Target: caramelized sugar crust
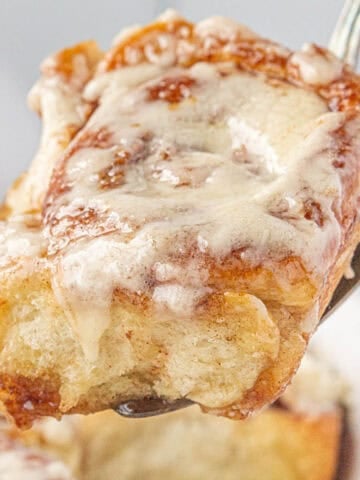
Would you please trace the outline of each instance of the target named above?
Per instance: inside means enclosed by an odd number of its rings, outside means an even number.
[[[40,416],[58,416],[60,401],[59,388],[54,381],[47,381],[42,378],[32,379],[28,377],[5,375],[0,376],[1,400],[7,411],[12,417],[19,428],[29,428],[34,420]]]
[[[170,34],[175,44],[175,63],[187,67],[202,61],[218,63],[227,61],[234,62],[241,68],[248,71],[262,73],[274,80],[284,80],[309,89],[309,84],[305,83],[301,77],[298,66],[291,62],[292,52],[266,39],[256,36],[250,38],[240,31],[229,39],[226,35],[212,34],[201,36],[196,30],[195,25],[182,19],[174,19],[169,21],[159,21],[136,31],[111,49],[106,55],[104,60],[100,65],[100,71],[112,71],[122,67],[152,61],[154,53],[160,57],[167,46],[161,41],[164,34]],[[344,66],[341,77],[327,84],[312,86],[328,103],[331,111],[358,110],[360,95],[360,80],[349,67]],[[327,57],[331,54],[325,49],[315,45],[313,47],[319,55]]]

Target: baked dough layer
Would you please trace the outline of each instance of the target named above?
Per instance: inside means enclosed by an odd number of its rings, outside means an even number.
[[[4,468],[10,480],[27,477],[31,472],[31,458],[46,460],[41,470],[42,462],[35,464],[38,475],[35,480],[52,478],[45,464],[56,463],[65,466],[68,473],[72,472],[76,480],[132,480],[141,478],[154,479],[216,479],[220,478],[250,480],[264,479],[269,480],[287,479],[332,480],[338,467],[343,415],[341,404],[346,388],[341,378],[316,357],[307,355],[292,383],[276,406],[271,407],[258,416],[242,422],[233,422],[228,419],[204,415],[195,407],[161,417],[136,421],[120,418],[116,413],[108,411],[86,416],[66,416],[59,422],[51,418],[37,421],[30,430],[24,431],[0,427],[0,473]],[[26,458],[26,452],[30,461],[20,462]],[[8,450],[1,446],[6,443]]]
[[[212,479],[225,478],[230,480],[239,478],[240,471],[244,480],[263,478],[270,480],[286,479],[333,480],[336,469],[341,432],[341,414],[337,410],[313,416],[301,415],[289,411],[273,408],[240,424],[224,419],[201,415],[197,410],[192,408],[185,412],[170,414],[166,417],[135,422],[121,419],[113,412],[104,412],[72,420],[65,417],[58,425],[48,420],[23,433],[0,431],[0,471],[6,474],[9,480],[23,478],[41,480],[112,480],[116,478],[123,480],[131,480],[145,477],[149,479],[192,479],[205,478]]]
[[[138,422],[116,420],[113,412],[103,412],[89,418],[83,425],[88,447],[85,451],[85,478],[89,480],[105,480],[114,478],[115,472],[121,472],[122,480],[133,480],[146,477],[150,480],[171,479],[177,480],[206,478],[215,480],[219,478],[236,479],[253,480],[264,477],[268,480],[286,479],[333,480],[336,472],[341,424],[341,414],[333,412],[313,417],[298,415],[288,411],[272,408],[256,417],[240,423],[232,422],[226,419],[201,415],[192,407],[189,411],[170,414],[165,418],[151,419]],[[117,430],[109,422],[118,422]]]

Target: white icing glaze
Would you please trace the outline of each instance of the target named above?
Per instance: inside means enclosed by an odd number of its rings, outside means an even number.
[[[298,67],[300,76],[303,81],[311,85],[325,85],[334,81],[340,76],[343,70],[343,63],[328,51],[320,53],[316,46],[309,44],[305,44],[300,52],[293,54],[291,58],[291,63],[297,67]]]
[[[117,286],[122,285],[129,290],[141,293],[152,266],[155,262],[156,256],[155,242],[154,237],[145,230],[128,243],[124,243],[114,238],[102,238],[80,245],[63,258],[53,282],[54,291],[61,304],[66,305],[65,311],[74,329],[77,333],[85,354],[89,360],[96,360],[98,351],[98,343],[103,333],[109,325],[110,319],[110,308],[113,291]],[[99,268],[101,264],[102,279],[99,283]]]
[[[235,21],[228,18],[223,17],[219,16],[214,16],[216,17],[211,17],[198,23],[195,27],[196,34],[200,37],[208,38],[210,36],[216,36],[226,40],[230,40],[239,35],[246,38],[258,38],[258,35],[245,26],[240,24]]]
[[[39,256],[46,251],[46,243],[39,228],[34,228],[28,227],[26,223],[32,222],[30,216],[23,215],[19,215],[10,218],[7,222],[0,222],[0,267],[4,267],[12,260],[21,257],[35,257]]]
[[[165,264],[172,268],[179,268],[169,258],[181,255],[192,240],[196,239],[199,250],[219,259],[228,255],[234,247],[246,246],[254,249],[261,257],[269,253],[277,258],[291,253],[302,257],[310,270],[325,271],[324,255],[330,242],[336,249],[340,239],[340,230],[331,208],[333,201],[341,195],[340,178],[332,165],[334,141],[331,133],[344,124],[344,114],[328,113],[326,105],[316,94],[284,84],[274,86],[261,77],[242,72],[228,64],[214,65],[199,63],[188,69],[170,68],[158,65],[140,65],[101,75],[87,85],[85,96],[89,101],[100,97],[100,105],[89,121],[86,130],[95,132],[105,128],[111,134],[113,146],[103,149],[87,148],[74,153],[68,161],[66,175],[73,187],[52,205],[51,212],[60,220],[76,209],[81,202],[86,207],[97,201],[103,211],[127,226],[126,233],[130,238],[122,239],[122,229],[103,238],[87,239],[69,248],[58,257],[59,265],[54,283],[60,299],[66,298],[67,309],[89,358],[95,358],[98,340],[109,324],[109,311],[113,290],[118,287],[137,293],[147,293],[158,303],[178,313],[181,309],[188,314],[208,290],[205,280],[192,285],[172,280],[152,288],[148,284],[155,265]],[[110,165],[119,149],[140,153],[141,160],[132,162],[126,167],[124,184],[116,189],[99,190],[98,173]],[[175,106],[161,100],[147,101],[148,90],[164,78],[185,76],[195,79],[195,85],[184,92],[183,100]],[[318,203],[326,220],[321,227],[315,221],[304,218],[304,202],[310,197]],[[90,334],[87,319],[92,308],[95,313]],[[184,278],[189,267],[184,266]],[[170,159],[164,157],[166,151]]]

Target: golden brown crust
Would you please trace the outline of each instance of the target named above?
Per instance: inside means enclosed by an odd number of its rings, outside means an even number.
[[[260,72],[276,79],[284,80],[302,87],[309,88],[301,79],[298,68],[289,62],[291,52],[268,40],[260,37],[249,38],[240,34],[230,39],[214,34],[210,42],[208,37],[202,37],[196,32],[195,25],[183,19],[176,20],[155,22],[130,35],[124,40],[115,45],[106,55],[104,60],[100,65],[100,71],[112,71],[127,65],[132,65],[150,61],[147,51],[151,45],[153,51],[160,53],[162,48],[160,37],[165,33],[171,34],[175,39],[176,44],[179,50],[183,41],[186,45],[188,54],[183,57],[177,52],[177,64],[188,67],[197,62],[235,62],[239,67],[252,72]],[[360,101],[360,79],[349,67],[345,66],[340,78],[327,85],[313,87],[319,95],[326,100],[331,111],[337,111],[358,110]],[[313,46],[320,55],[328,56],[329,52],[325,49],[318,46]]]
[[[77,58],[80,56],[86,60],[86,63],[91,77],[94,73],[99,62],[102,58],[103,54],[95,41],[86,41],[64,49],[55,54],[48,60],[43,63],[41,71],[46,77],[56,76],[63,76],[66,81],[71,81],[73,77],[77,75],[75,63]]]
[[[10,213],[10,209],[6,206],[8,205],[3,204],[1,205],[0,206],[0,221],[6,220]]]
[[[52,416],[59,417],[59,407],[60,403],[59,386],[57,382],[53,380],[47,380],[37,377],[32,379],[21,375],[14,376],[3,374],[0,377],[0,400],[6,409],[6,413],[12,417],[19,428],[29,428],[35,419],[44,416]]]
[[[282,371],[281,376],[287,375],[286,380],[280,385],[274,380],[276,377],[276,366],[272,365],[268,370],[264,371],[258,379],[255,385],[241,401],[220,409],[211,410],[205,408],[204,411],[223,416],[239,419],[246,418],[252,409],[260,408],[270,396],[275,400],[284,390],[289,382],[296,372],[303,355],[303,344],[299,337],[298,342],[298,350],[296,350],[294,340],[292,340],[293,348],[289,357],[285,361],[281,356],[282,354],[286,356],[289,352],[280,352],[278,362],[281,358],[281,362],[292,366],[286,373]],[[328,276],[323,289],[320,294],[319,311],[318,315],[320,319],[328,304],[337,285],[343,276],[351,261],[353,253],[359,242],[360,232],[360,226],[357,231],[353,230],[349,234],[346,244],[346,248],[344,248],[334,264]],[[311,336],[302,335],[302,340],[307,344]]]

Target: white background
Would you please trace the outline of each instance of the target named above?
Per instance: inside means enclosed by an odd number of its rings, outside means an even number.
[[[186,0],[174,2],[147,0],[82,0],[1,0],[0,7],[0,196],[5,188],[29,163],[35,151],[39,134],[39,123],[34,114],[27,111],[25,100],[27,92],[37,77],[39,62],[50,52],[84,39],[95,38],[103,48],[107,48],[112,38],[123,26],[150,21],[155,15],[168,6],[174,6],[191,19],[196,20],[214,14],[231,16],[262,34],[297,49],[304,41],[314,41],[325,46],[342,5],[342,0],[203,0]],[[317,332],[314,342],[344,374],[353,387],[354,418],[353,426],[360,425],[360,290]],[[360,479],[360,467],[358,473],[353,472],[352,480]],[[358,450],[360,450],[360,432],[358,432]]]

